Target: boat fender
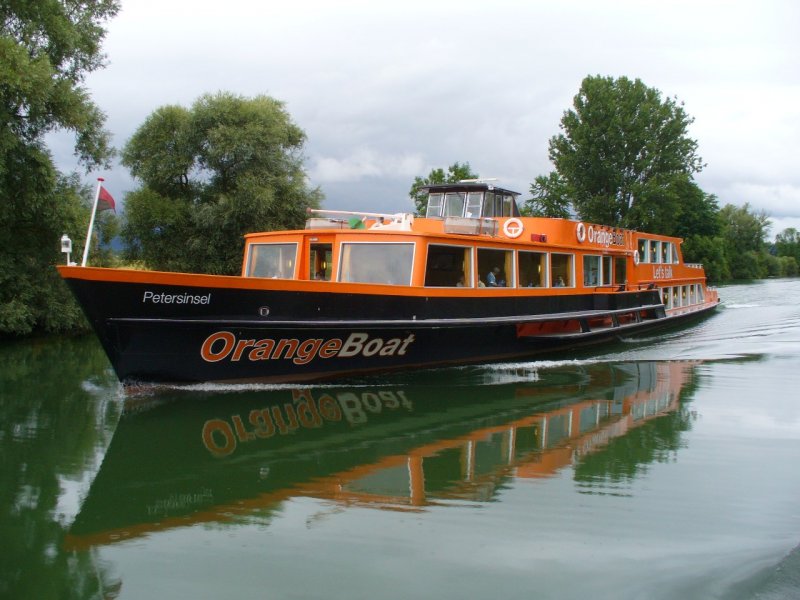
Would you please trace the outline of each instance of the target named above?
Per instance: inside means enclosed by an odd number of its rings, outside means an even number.
[[[583,243],[586,237],[586,228],[584,222],[578,222],[576,229],[576,234],[578,242]]]
[[[524,228],[523,223],[519,219],[515,218],[511,218],[504,222],[503,227],[503,231],[505,235],[509,238],[514,239],[520,236],[523,232]]]
[[[633,258],[634,264],[638,266],[640,261],[639,253],[636,249],[633,253]]]

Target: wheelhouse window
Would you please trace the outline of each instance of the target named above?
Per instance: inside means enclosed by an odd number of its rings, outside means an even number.
[[[482,248],[478,248],[478,264],[479,286],[492,287],[500,287],[513,286],[513,252],[504,250]]]
[[[551,287],[574,287],[574,255],[570,254],[559,254],[553,253],[550,258],[551,262]]]
[[[297,243],[290,243],[286,244],[250,244],[246,276],[251,277],[289,279],[294,278],[297,250]]]
[[[443,201],[444,195],[440,193],[431,193],[428,197],[428,202],[426,212],[426,217],[441,217],[442,213]]]
[[[430,287],[472,287],[471,248],[467,247],[430,244],[428,248],[424,285]]]
[[[340,281],[347,282],[370,283],[396,285],[410,285],[414,253],[414,243],[343,243],[341,254]]]
[[[466,199],[466,194],[462,192],[450,192],[445,194],[444,215],[445,217],[452,216],[463,216]]]
[[[481,216],[483,193],[481,192],[470,192],[467,196],[465,217],[472,218],[477,218]]]
[[[518,254],[518,274],[520,287],[545,287],[547,284],[547,253],[520,251]]]

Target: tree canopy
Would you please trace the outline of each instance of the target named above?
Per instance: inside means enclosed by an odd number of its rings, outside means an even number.
[[[468,162],[463,163],[455,162],[447,168],[447,172],[442,168],[435,168],[431,170],[427,177],[416,176],[409,192],[410,198],[414,201],[416,214],[421,216],[425,215],[427,208],[427,194],[420,190],[426,186],[433,184],[456,183],[462,180],[469,179],[475,179],[480,176],[472,172],[471,168]]]
[[[533,199],[528,204],[533,213],[563,215],[571,206],[582,219],[618,226],[666,233],[681,208],[683,193],[694,184],[692,176],[703,168],[702,160],[697,154],[697,142],[688,136],[688,127],[693,121],[675,99],[662,97],[658,90],[646,86],[638,79],[589,76],[584,79],[571,109],[565,111],[560,124],[562,132],[549,141],[549,156],[555,167],[555,175],[540,176],[532,186]]]
[[[45,135],[55,130],[69,130],[75,135],[74,151],[81,164],[88,169],[107,165],[113,153],[108,132],[103,128],[105,117],[82,85],[86,75],[103,66],[101,43],[105,34],[103,23],[118,12],[117,0],[100,0],[88,3],[78,3],[65,0],[36,0],[16,1],[0,0],[0,180],[0,243],[6,249],[0,260],[0,334],[25,334],[37,329],[52,331],[69,329],[83,323],[80,313],[52,266],[61,259],[59,241],[63,232],[80,239],[88,217],[87,202],[90,191],[80,184],[78,178],[59,174],[45,145]]]
[[[248,98],[228,93],[202,95],[189,109],[179,106],[164,106],[153,112],[137,130],[123,149],[122,162],[142,185],[126,197],[126,219],[122,230],[131,258],[142,259],[151,268],[229,274],[240,272],[244,233],[274,229],[302,227],[307,208],[319,206],[322,196],[320,190],[309,188],[301,157],[306,135],[291,119],[282,103],[268,96]]]

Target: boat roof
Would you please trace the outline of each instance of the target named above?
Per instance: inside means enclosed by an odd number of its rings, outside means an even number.
[[[430,193],[442,192],[473,191],[493,191],[500,194],[508,194],[517,197],[520,193],[499,187],[494,185],[490,182],[482,181],[463,181],[454,183],[431,184],[421,187],[420,190]]]

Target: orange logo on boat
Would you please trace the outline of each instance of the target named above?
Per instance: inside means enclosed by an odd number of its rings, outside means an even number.
[[[413,333],[404,338],[389,338],[371,337],[366,333],[351,333],[347,339],[333,338],[329,339],[313,338],[302,340],[295,338],[286,338],[240,339],[230,331],[219,331],[208,336],[202,345],[200,352],[202,358],[207,362],[219,362],[225,360],[236,362],[244,358],[251,361],[289,359],[295,364],[300,365],[306,364],[317,358],[328,359],[336,357],[377,357],[404,356],[410,344],[416,339]]]

